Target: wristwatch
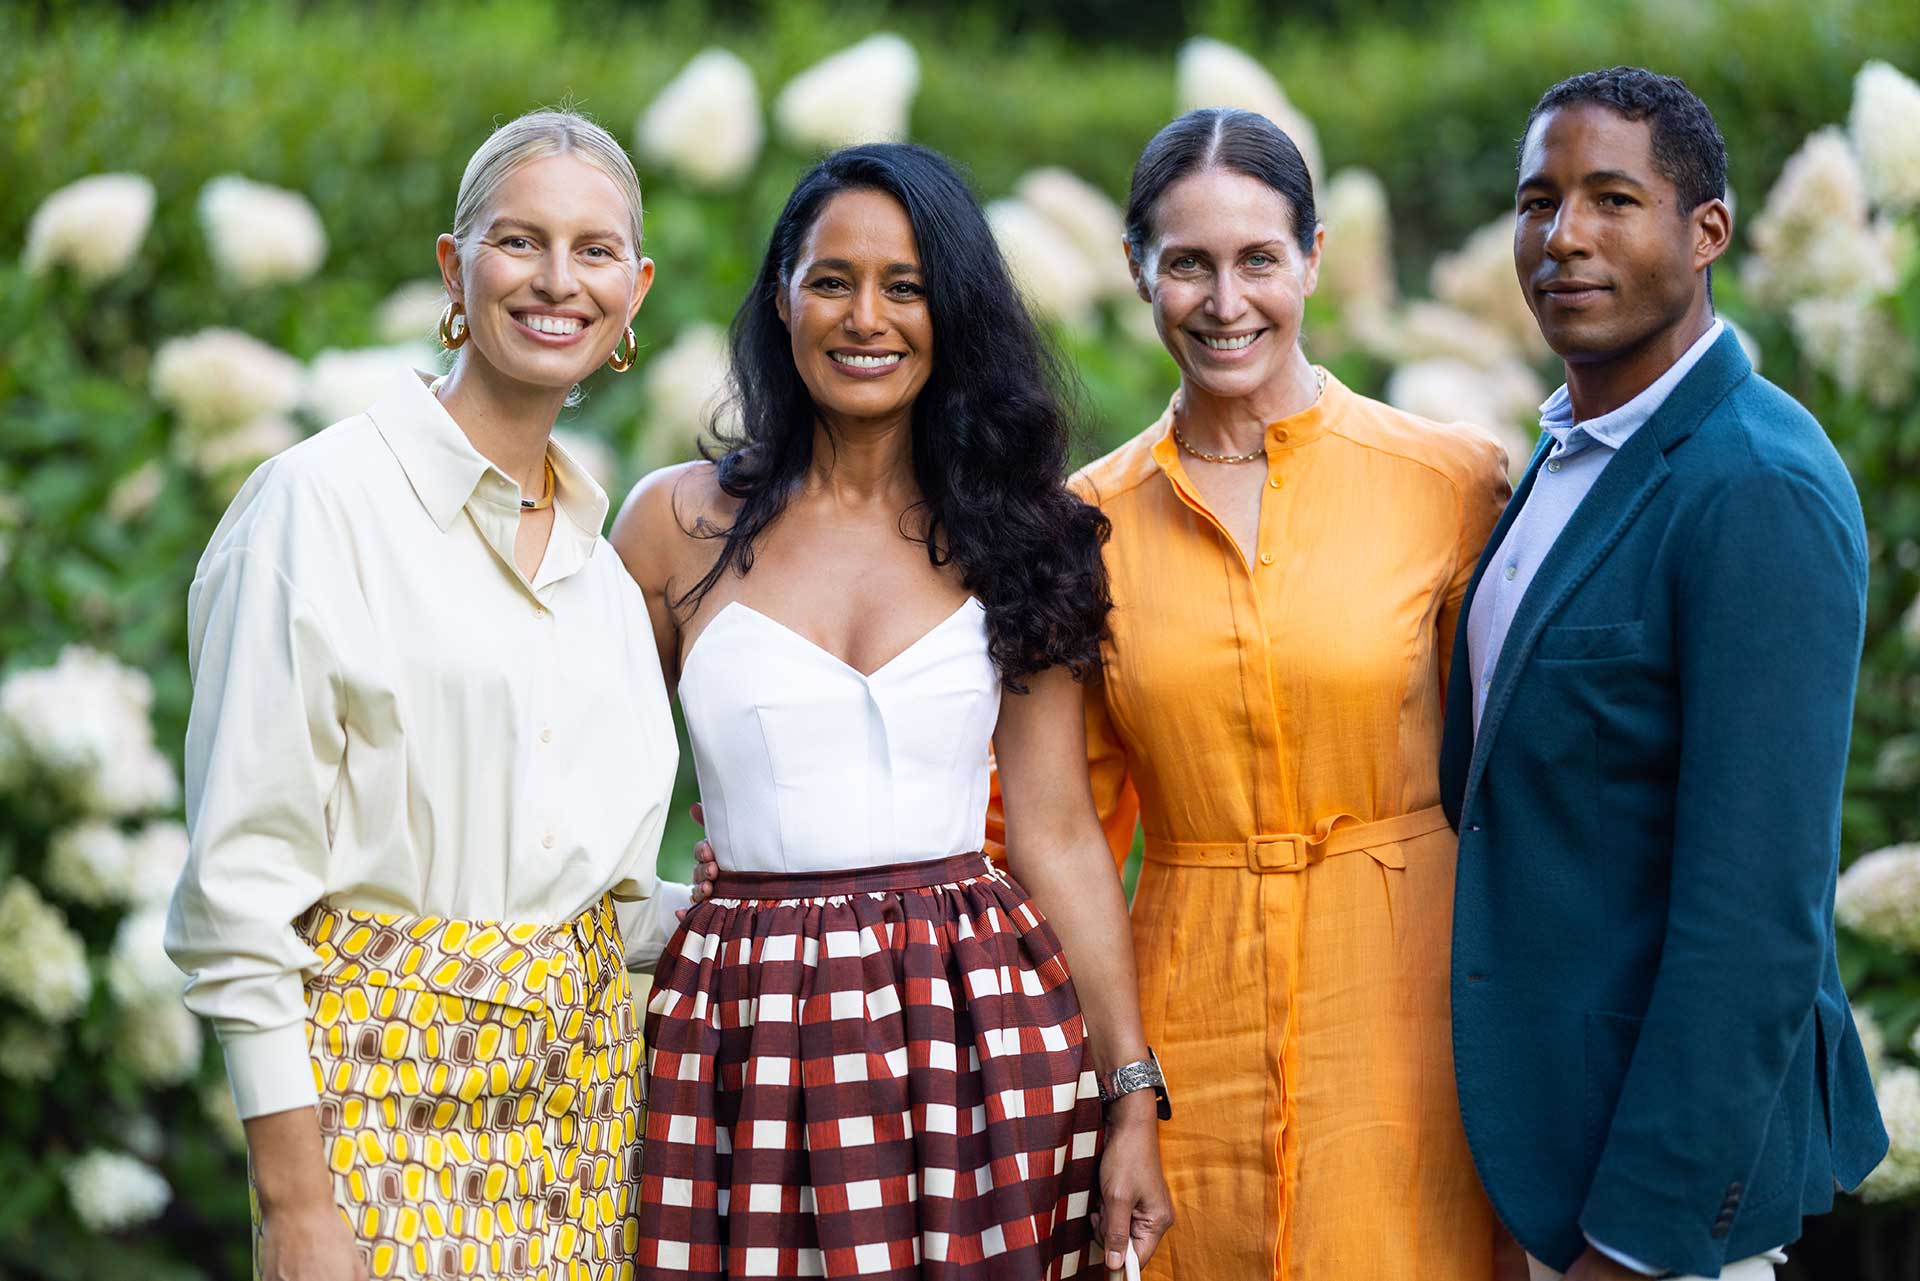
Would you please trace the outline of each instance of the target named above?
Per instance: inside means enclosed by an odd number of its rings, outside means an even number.
[[[1156,1099],[1158,1119],[1165,1121],[1171,1119],[1171,1105],[1162,1070],[1154,1051],[1149,1046],[1147,1059],[1124,1064],[1105,1076],[1097,1078],[1102,1104],[1107,1105],[1128,1094],[1147,1088],[1153,1089]]]

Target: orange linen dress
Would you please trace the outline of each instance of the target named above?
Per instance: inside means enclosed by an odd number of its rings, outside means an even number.
[[[1357,395],[1331,377],[1314,407],[1269,426],[1257,546],[1240,550],[1191,485],[1167,417],[1075,478],[1075,488],[1113,521],[1106,557],[1114,601],[1102,683],[1088,685],[1087,720],[1094,794],[1117,861],[1128,856],[1137,815],[1145,830],[1145,859],[1131,911],[1145,1027],[1168,1078],[1175,1109],[1160,1134],[1178,1219],[1148,1273],[1181,1281],[1484,1281],[1493,1274],[1495,1221],[1476,1177],[1458,1115],[1451,1050],[1448,971],[1456,841],[1438,807],[1437,759],[1446,672],[1466,584],[1509,492],[1502,448],[1471,427],[1434,424]]]

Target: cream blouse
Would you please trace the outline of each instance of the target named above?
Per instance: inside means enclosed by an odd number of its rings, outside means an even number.
[[[657,959],[685,894],[655,898],[655,862],[677,764],[677,745],[644,598],[600,533],[607,496],[557,445],[548,447],[557,480],[556,519],[541,566],[529,582],[513,563],[521,491],[472,446],[424,383],[409,375],[368,411],[322,432],[260,467],[229,508],[200,562],[188,597],[193,694],[185,767],[191,854],[171,904],[166,947],[189,977],[187,1004],[216,1025],[243,1118],[312,1104],[317,1096],[309,1062],[302,971],[319,961],[289,924],[314,902],[381,912],[540,923],[566,922],[610,891],[622,901],[630,965]]]

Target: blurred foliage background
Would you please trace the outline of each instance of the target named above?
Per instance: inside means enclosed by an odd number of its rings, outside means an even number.
[[[1787,286],[1741,260],[1766,258],[1746,229],[1810,133],[1849,121],[1861,67],[1874,59],[1920,74],[1920,4],[1834,0],[1521,0],[1118,3],[973,0],[947,7],[851,0],[677,0],[640,4],[428,0],[405,8],[368,4],[11,4],[0,11],[0,675],[40,673],[76,643],[107,653],[149,682],[153,740],[177,763],[188,700],[183,599],[195,562],[250,456],[244,443],[220,452],[156,368],[165,343],[215,328],[239,331],[302,363],[308,382],[274,409],[280,433],[317,430],[358,384],[321,377],[330,353],[419,354],[437,301],[393,304],[395,291],[428,278],[465,160],[498,120],[568,100],[634,145],[641,115],[702,48],[724,47],[749,68],[761,115],[796,75],[877,30],[897,33],[917,54],[909,134],[962,162],[984,200],[1010,198],[1035,170],[1061,166],[1117,202],[1140,147],[1189,97],[1177,69],[1184,41],[1203,34],[1252,55],[1317,135],[1324,179],[1384,194],[1381,227],[1329,235],[1329,267],[1365,240],[1374,276],[1315,299],[1307,330],[1314,354],[1363,391],[1503,431],[1523,457],[1534,403],[1559,378],[1500,301],[1500,217],[1511,209],[1513,145],[1535,96],[1565,73],[1628,61],[1682,76],[1712,106],[1726,135],[1741,230],[1717,294],[1772,376],[1820,415],[1855,473],[1874,538],[1873,592],[1844,833],[1847,860],[1920,843],[1920,419],[1911,390],[1920,313],[1910,208],[1884,200],[1830,213],[1845,233],[1879,236],[1872,281],[1844,288]],[[39,929],[53,912],[83,945],[92,978],[79,1012],[53,1018],[8,984],[0,943],[0,1072],[22,1084],[0,1092],[0,1277],[192,1279],[246,1276],[244,1162],[220,1102],[225,1077],[210,1037],[189,1072],[160,1074],[121,1053],[131,1003],[113,967],[136,953],[138,907],[73,891],[54,868],[62,841],[90,820],[134,836],[169,818],[168,801],[106,811],[60,782],[18,723],[12,770],[5,768],[8,701],[0,689],[0,885],[33,885],[57,906],[19,909]],[[637,323],[644,366],[625,378],[601,372],[560,425],[590,448],[615,501],[648,467],[688,455],[710,372],[682,341],[730,318],[793,180],[819,146],[792,130],[772,128],[738,178],[702,188],[636,144],[658,281]],[[1107,287],[1062,300],[1032,282],[1084,384],[1087,458],[1136,433],[1158,413],[1175,380],[1136,303]],[[124,266],[100,279],[28,261],[37,210],[67,183],[104,172],[139,174],[152,184],[152,225]],[[237,286],[201,202],[208,181],[229,173],[302,194],[325,230],[324,263],[293,278]],[[1795,1277],[1920,1277],[1919,1154],[1911,1181],[1810,1228]],[[1846,976],[1897,1074],[1920,1062],[1920,923],[1905,934],[1862,909],[1846,939]],[[169,1195],[148,1216],[103,1214],[88,1198],[139,1197],[78,1175],[82,1154],[111,1148],[164,1175]],[[1482,361],[1433,337],[1459,317],[1501,337],[1499,359]],[[662,868],[685,868],[694,830],[684,818],[669,832]],[[1920,922],[1920,870],[1875,898],[1898,897]],[[1865,350],[1906,380],[1876,379],[1845,356]],[[1019,264],[1043,278],[1058,247],[1046,241]],[[1806,248],[1781,232],[1776,260]],[[1920,1154],[1920,1085],[1909,1140]]]

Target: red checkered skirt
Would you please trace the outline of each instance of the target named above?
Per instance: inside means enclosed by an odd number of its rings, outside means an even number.
[[[1097,1271],[1090,1229],[1102,1119],[1079,1006],[1058,940],[1017,883],[979,854],[824,875],[723,873],[709,899],[692,908],[661,961],[644,1027],[649,1057],[636,1272],[640,1278],[800,1277],[1044,1281]]]

